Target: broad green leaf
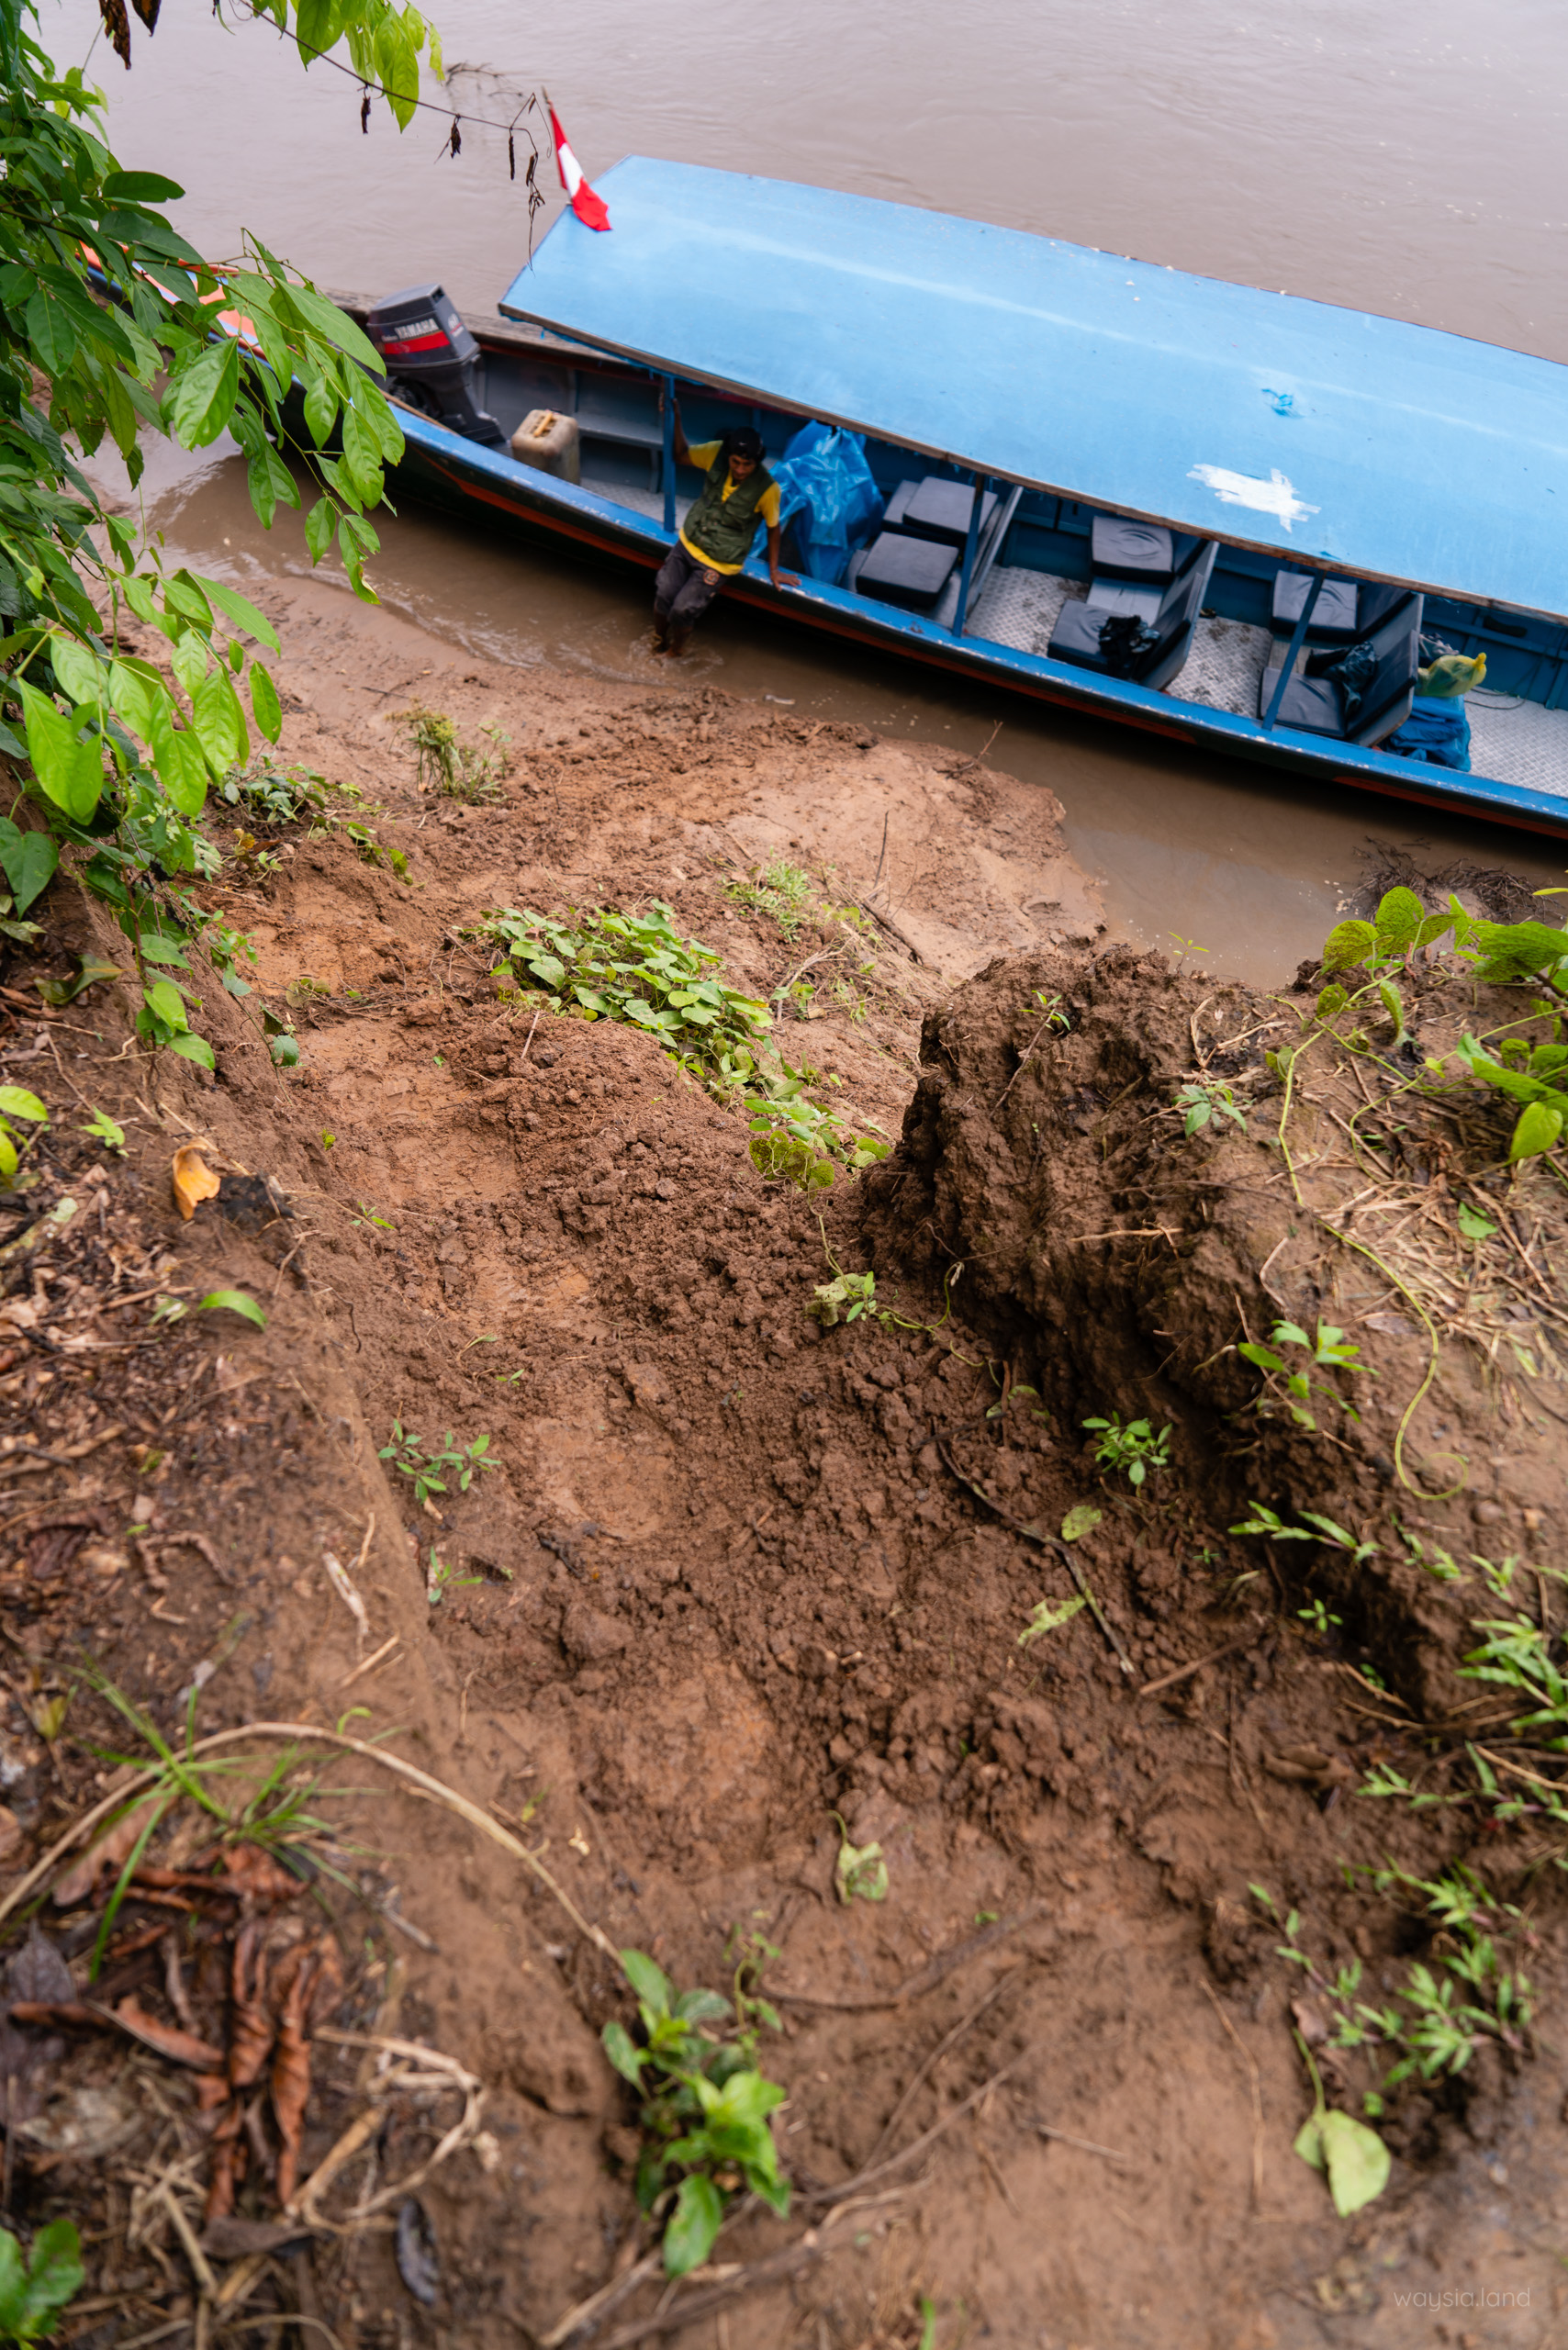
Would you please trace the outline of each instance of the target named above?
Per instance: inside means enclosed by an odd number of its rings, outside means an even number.
[[[47,834],[22,831],[9,817],[0,818],[0,866],[9,884],[17,916],[23,914],[42,892],[58,867],[59,850],[55,841]]]
[[[264,437],[248,463],[248,485],[253,506],[264,528],[270,529],[278,501],[297,509],[301,503],[298,488],[291,474],[269,442]]]
[[[215,622],[210,605],[189,572],[183,568],[164,581],[165,604],[198,627],[204,636],[210,637]]]
[[[215,1069],[215,1057],[210,1045],[206,1039],[186,1031],[180,1034],[173,1039],[170,1047],[174,1053],[209,1070]]]
[[[366,505],[375,504],[381,493],[382,473],[379,439],[359,409],[352,405],[344,412],[342,422],[342,443],[344,459],[360,487],[363,499]]]
[[[50,662],[62,689],[75,704],[99,703],[105,689],[105,671],[95,654],[74,638],[57,632],[50,637],[49,648]]]
[[[242,765],[249,755],[249,739],[241,707],[227,671],[217,666],[193,697],[193,722],[196,733],[214,770],[220,775],[231,766]]]
[[[840,1899],[846,1905],[857,1897],[875,1904],[886,1899],[889,1889],[889,1875],[880,1843],[874,1841],[864,1847],[856,1848],[841,1827],[841,1845],[835,1866],[835,1882]]]
[[[27,334],[47,375],[57,377],[66,371],[76,352],[78,337],[66,308],[40,288],[30,297],[24,314]]]
[[[274,626],[254,604],[229,585],[203,575],[192,575],[209,602],[221,610],[236,628],[252,636],[274,653],[281,651],[280,640]]]
[[[230,1288],[211,1292],[197,1302],[196,1311],[226,1310],[235,1313],[260,1328],[266,1327],[266,1315],[256,1301],[244,1292]]]
[[[4,1083],[0,1088],[0,1114],[35,1124],[46,1124],[50,1121],[47,1108],[38,1096],[26,1089]]]
[[[732,2075],[722,2087],[713,2106],[710,2109],[710,2118],[721,2127],[740,2129],[763,2124],[767,2116],[784,2102],[787,2093],[780,2085],[768,2079],[759,2070],[748,2069]]]
[[[1025,1646],[1068,1622],[1087,1605],[1083,1595],[1079,1595],[1055,1603],[1047,1598],[1036,1603],[1025,1629],[1018,1637],[1017,1645]]]
[[[121,591],[129,607],[143,623],[165,632],[165,623],[154,602],[152,582],[144,575],[137,574],[126,578],[121,585]]]
[[[78,718],[64,718],[50,699],[18,677],[11,688],[21,699],[28,751],[39,785],[49,798],[77,823],[86,822],[96,808],[103,786],[103,758],[98,737],[77,741]]]
[[[1395,1048],[1404,1042],[1406,1035],[1402,998],[1396,986],[1389,979],[1380,979],[1377,983],[1377,990],[1383,1007],[1395,1031],[1394,1045]]]
[[[304,413],[306,424],[317,447],[324,446],[335,423],[341,403],[341,394],[336,381],[325,375],[318,375],[310,384],[304,401]]]
[[[1322,989],[1316,1004],[1316,1017],[1320,1021],[1327,1021],[1338,1016],[1346,1007],[1350,1000],[1349,993],[1343,986],[1336,982]]]
[[[1382,2193],[1387,2184],[1391,2169],[1390,2151],[1374,2131],[1345,2112],[1331,2109],[1319,2116],[1318,2132],[1335,2208],[1340,2218],[1348,2218]]]
[[[287,298],[316,332],[376,376],[385,376],[386,367],[382,356],[353,320],[310,286],[295,284],[287,286]],[[415,66],[415,89],[417,95],[417,62]]]
[[[177,371],[171,385],[166,406],[174,436],[188,450],[209,445],[229,424],[240,386],[239,352],[237,344],[226,338],[221,345],[208,347]]]
[[[319,563],[330,550],[333,537],[335,519],[330,501],[324,498],[318,501],[306,516],[304,528],[308,549],[313,565]]]
[[[144,961],[187,969],[188,963],[183,944],[179,940],[152,933],[143,933],[140,938],[140,951]]]
[[[170,801],[182,816],[193,821],[204,807],[208,774],[198,738],[194,733],[175,729],[172,710],[165,699],[154,711],[148,739],[159,777]]]
[[[144,1003],[152,1015],[165,1025],[179,1032],[185,1032],[189,1026],[184,1001],[177,988],[170,980],[158,980],[144,990]]]
[[[1549,1152],[1555,1147],[1562,1131],[1564,1121],[1562,1112],[1538,1101],[1529,1103],[1523,1109],[1514,1129],[1507,1154],[1510,1163]]]
[[[674,1997],[673,1986],[668,1978],[652,1959],[641,1952],[629,1949],[621,1952],[621,1964],[636,1996],[658,2016],[669,2015]]]
[[[1062,1540],[1070,1542],[1077,1540],[1102,1522],[1103,1513],[1092,1505],[1080,1504],[1070,1509],[1063,1519],[1060,1531]]]
[[[601,2037],[609,2059],[615,2070],[634,2087],[639,2085],[643,2058],[622,2025],[611,2020],[604,2026]]]
[[[157,206],[178,200],[186,193],[181,185],[155,172],[112,172],[102,182],[101,193],[107,201]]]
[[[1329,971],[1352,968],[1364,962],[1377,948],[1377,934],[1372,925],[1363,921],[1350,920],[1338,924],[1329,934],[1324,947],[1323,961],[1325,969]]]
[[[706,2261],[723,2220],[723,2203],[718,2190],[708,2177],[693,2173],[682,2181],[664,2240],[664,2265],[666,2275],[672,2278],[684,2276]]]
[[[1374,926],[1378,950],[1386,955],[1401,954],[1415,942],[1426,915],[1426,910],[1418,897],[1406,887],[1398,886],[1385,893],[1377,909]]]
[[[50,2330],[38,2322],[43,2313],[62,2309],[80,2289],[85,2278],[75,2224],[63,2219],[40,2228],[34,2237],[27,2280],[27,2300],[35,2335]]]
[[[134,733],[144,740],[149,737],[152,712],[159,696],[146,678],[119,660],[111,663],[108,674],[108,698],[114,711]]]
[[[15,1144],[8,1132],[0,1125],[0,1181],[9,1185],[16,1174],[19,1164],[18,1154]]]
[[[20,2247],[16,2236],[0,2230],[0,2334],[8,2340],[23,2340],[28,2312],[26,2270]],[[12,1151],[9,1169],[5,1166],[4,1147],[0,1147],[0,1173],[8,1178],[15,1170],[16,1159]]]
[[[1550,969],[1568,956],[1568,933],[1540,923],[1529,922],[1507,925],[1476,921],[1472,927],[1472,944],[1480,950],[1483,958],[1476,975],[1484,980],[1500,983],[1515,982]]]
[[[210,649],[203,635],[194,628],[185,630],[173,647],[172,663],[177,680],[187,695],[193,699],[208,674],[211,666]]]
[[[250,694],[252,712],[259,729],[267,739],[275,744],[281,734],[282,711],[275,686],[267,670],[257,660],[252,660],[250,672]]]
[[[1308,2165],[1320,2172],[1326,2169],[1319,2115],[1314,2112],[1303,2124],[1294,2143],[1294,2152]]]

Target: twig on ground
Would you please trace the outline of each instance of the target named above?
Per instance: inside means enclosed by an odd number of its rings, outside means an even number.
[[[1126,1676],[1136,1679],[1136,1672],[1129,1655],[1104,1615],[1069,1544],[1016,1518],[958,1468],[934,1423],[931,1430],[937,1452],[951,1474],[999,1518],[1025,1539],[1058,1553],[1067,1564],[1079,1592]]]
[[[1187,1679],[1208,1665],[1253,1644],[1259,1635],[1255,1627],[1250,1632],[1140,1687],[1137,1693],[1140,1697],[1157,1694]]]
[[[869,2166],[881,2158],[918,2091],[942,2060],[1014,1979],[1011,1971],[1002,1975],[974,2007],[949,2031],[915,2072],[896,2104],[867,2160]]]
[[[1253,2209],[1260,2209],[1262,2198],[1264,2127],[1260,2070],[1256,2061],[1227,2016],[1211,1985],[1204,1980],[1201,1986],[1214,2007],[1219,2021],[1241,2057],[1248,2072],[1254,2122],[1251,2164],[1251,2190]]]
[[[1037,2134],[1046,2139],[1063,2143],[1081,2151],[1088,2152],[1122,2166],[1133,2166],[1135,2158],[1036,2120],[1033,2125]]]

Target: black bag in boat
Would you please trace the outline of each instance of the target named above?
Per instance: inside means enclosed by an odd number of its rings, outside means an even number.
[[[1135,614],[1113,614],[1103,622],[1099,630],[1098,643],[1111,675],[1129,678],[1133,677],[1138,666],[1159,643],[1159,635]]]
[[[1343,723],[1348,727],[1359,712],[1367,688],[1377,666],[1377,657],[1372,645],[1364,643],[1342,650],[1332,648],[1307,655],[1305,676],[1332,679],[1340,688],[1343,699]]]

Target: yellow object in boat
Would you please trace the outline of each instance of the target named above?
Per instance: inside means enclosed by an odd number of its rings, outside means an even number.
[[[1484,681],[1486,669],[1486,657],[1484,652],[1472,658],[1458,655],[1445,655],[1418,672],[1417,692],[1425,698],[1446,699],[1461,698]]]

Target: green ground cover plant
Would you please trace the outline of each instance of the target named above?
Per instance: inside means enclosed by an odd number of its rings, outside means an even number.
[[[1093,1454],[1098,1466],[1125,1474],[1135,1490],[1141,1488],[1151,1470],[1161,1470],[1169,1466],[1171,1427],[1168,1424],[1156,1434],[1147,1417],[1125,1423],[1114,1413],[1108,1417],[1096,1416],[1085,1419],[1081,1426],[1098,1435]]]
[[[639,2093],[643,2145],[635,2183],[638,2204],[662,2226],[664,2267],[670,2277],[682,2277],[707,2259],[732,2200],[745,2188],[783,2216],[790,2208],[790,2183],[781,2174],[767,2116],[784,2101],[785,2090],[757,2068],[756,2009],[767,2006],[747,1994],[746,2009],[705,1988],[680,1993],[652,1959],[636,1950],[624,1950],[620,1961],[636,1998],[641,2042],[617,2020],[605,2024],[602,2036],[607,2055],[617,2072]]]

